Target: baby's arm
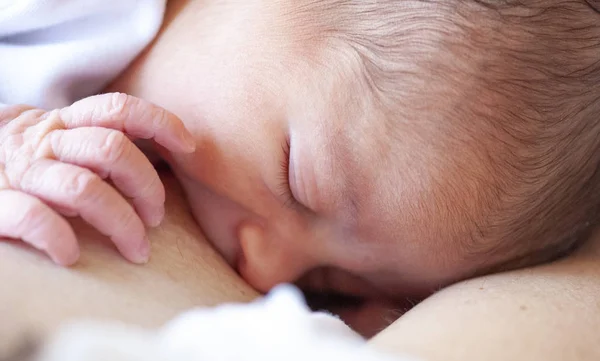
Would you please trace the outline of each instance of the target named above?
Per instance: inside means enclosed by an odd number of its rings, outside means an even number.
[[[142,100],[122,94],[115,93],[89,97],[64,108],[48,111],[22,106],[10,106],[0,108],[0,237],[19,239],[47,253],[57,264],[70,265],[78,260],[79,249],[75,235],[65,217],[79,216],[110,238],[122,254],[131,261],[139,263],[147,261],[150,247],[144,226],[157,226],[164,216],[165,190],[154,167],[129,138],[151,139],[172,152],[192,152],[195,148],[193,138],[175,115]]]

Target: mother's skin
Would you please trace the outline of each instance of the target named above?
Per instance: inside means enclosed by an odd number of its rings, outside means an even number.
[[[130,322],[150,327],[158,326],[178,313],[191,307],[215,305],[224,302],[246,302],[259,295],[236,275],[206,241],[190,215],[178,184],[166,173],[163,177],[167,190],[166,217],[162,226],[150,232],[149,236],[153,246],[152,260],[146,266],[138,266],[128,263],[116,252],[105,238],[80,222],[73,224],[82,243],[82,259],[73,269],[67,269],[56,266],[43,255],[12,243],[0,242],[0,332],[0,357],[4,351],[20,343],[24,337],[34,337],[51,329],[64,320],[81,317],[105,318]]]
[[[178,186],[167,176],[166,186],[168,190],[167,217],[162,227],[152,232],[153,252],[151,263],[143,267],[126,264],[100,237],[81,224],[75,225],[84,244],[81,263],[72,270],[58,268],[41,256],[13,245],[0,242],[0,348],[6,348],[28,332],[49,330],[63,320],[81,316],[117,319],[149,326],[159,325],[174,314],[189,307],[232,301],[247,301],[257,295],[238,278],[205,241],[189,214]],[[441,291],[412,310],[372,341],[374,345],[398,352],[408,352],[433,360],[529,360],[600,359],[600,306],[600,233],[590,243],[567,259],[553,264],[464,282]],[[193,54],[201,49],[202,34],[184,30],[200,21],[194,13],[207,2],[200,0],[191,2],[171,0],[166,30],[153,48],[122,77],[113,90],[120,90],[145,97],[169,108],[176,113],[193,113],[193,109],[187,109],[197,95],[190,87],[203,80],[190,75],[199,65]],[[168,105],[166,96],[176,91]]]
[[[566,259],[549,264],[507,273],[487,276],[454,285],[439,292],[416,307],[372,340],[374,345],[396,352],[408,352],[432,360],[499,360],[600,360],[600,230],[586,244]]]

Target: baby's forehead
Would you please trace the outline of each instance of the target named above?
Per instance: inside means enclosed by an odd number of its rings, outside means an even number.
[[[336,64],[335,71],[343,77],[333,93],[320,94],[326,107],[319,120],[325,130],[324,146],[315,161],[327,195],[336,199],[351,199],[339,206],[352,209],[361,227],[383,233],[413,233],[422,239],[455,239],[483,249],[495,249],[496,253],[505,253],[508,248],[521,248],[542,236],[555,237],[551,232],[569,233],[566,221],[531,226],[549,213],[560,219],[563,206],[573,202],[556,194],[544,193],[551,207],[534,207],[546,200],[525,185],[550,193],[545,177],[525,178],[526,169],[535,175],[561,161],[567,171],[578,153],[563,151],[553,143],[557,137],[566,145],[572,145],[561,128],[550,127],[548,119],[556,119],[555,125],[579,124],[589,130],[596,102],[593,84],[584,80],[594,77],[597,66],[597,18],[583,2],[540,2],[484,1],[410,2],[416,6],[399,6],[393,1],[381,1],[390,5],[388,16],[382,16],[380,3],[347,2],[358,5],[332,8],[350,11],[372,4],[370,21],[350,21],[364,17],[345,17],[349,22],[339,29],[340,38],[354,43],[354,52],[328,52],[341,58],[329,58],[321,63]],[[555,184],[576,187],[584,194],[582,182],[570,186],[560,172],[549,173]],[[587,109],[571,114],[574,121],[564,122],[564,109]],[[570,208],[575,217],[584,218],[583,209]],[[347,61],[343,54],[357,54],[358,62]],[[380,110],[381,117],[373,116],[373,109]],[[506,247],[493,247],[503,239]],[[535,160],[542,156],[544,167]],[[412,12],[419,12],[418,16],[405,16]]]
[[[439,124],[432,120],[419,119],[420,114],[406,110],[389,114],[364,101],[354,107],[331,104],[332,111],[319,118],[319,126],[313,135],[314,139],[321,139],[322,146],[318,147],[313,157],[315,175],[325,202],[343,212],[353,223],[355,228],[370,238],[390,242],[396,234],[413,233],[408,239],[433,239],[447,235],[448,219],[454,217],[449,209],[455,206],[459,208],[477,207],[470,199],[478,197],[476,193],[464,193],[461,187],[452,187],[447,184],[460,184],[463,173],[455,165],[460,157],[468,159],[463,149],[459,152],[449,151],[448,138],[455,138],[460,129],[454,129],[448,124]],[[402,117],[397,114],[410,113],[416,115],[413,119]],[[477,167],[474,161],[472,167]]]
[[[468,198],[477,198],[476,193],[464,193],[461,187],[447,186],[453,182],[460,182],[463,165],[468,162],[477,169],[477,162],[472,162],[459,145],[478,131],[472,127],[466,133],[457,125],[459,117],[448,117],[468,84],[458,85],[447,81],[448,74],[440,75],[430,71],[418,61],[427,55],[442,63],[453,63],[434,50],[424,55],[405,43],[398,45],[403,54],[415,51],[416,57],[399,56],[390,75],[391,82],[385,81],[385,74],[370,71],[365,65],[364,58],[346,58],[347,53],[334,51],[324,63],[338,65],[334,71],[327,67],[317,69],[312,83],[318,85],[303,97],[301,110],[295,113],[308,115],[302,117],[303,136],[297,137],[292,134],[292,154],[296,145],[303,143],[300,148],[312,148],[299,164],[314,178],[319,201],[330,211],[342,213],[360,230],[371,238],[388,240],[393,239],[395,234],[411,232],[410,239],[426,238],[434,239],[443,234],[451,218],[467,218],[466,214],[456,217],[446,204],[452,201],[457,208],[474,208]],[[460,166],[453,160],[463,158]],[[395,71],[402,73],[402,77],[395,77]]]

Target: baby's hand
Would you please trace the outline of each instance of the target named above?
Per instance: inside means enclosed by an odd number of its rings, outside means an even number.
[[[19,106],[0,108],[0,237],[19,239],[45,252],[58,264],[71,265],[79,259],[79,247],[73,229],[64,217],[79,216],[102,233],[108,236],[125,258],[137,264],[148,260],[150,247],[144,226],[156,226],[162,221],[164,214],[165,191],[155,168],[129,138],[152,139],[172,152],[193,152],[195,148],[192,136],[176,116],[157,106],[124,94],[105,94],[86,98],[60,110],[47,111]]]

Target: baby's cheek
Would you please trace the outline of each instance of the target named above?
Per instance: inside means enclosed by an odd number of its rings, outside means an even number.
[[[236,229],[238,224],[247,216],[242,208],[234,202],[213,192],[201,183],[183,176],[178,176],[186,193],[187,199],[195,219],[201,227],[204,234],[212,245],[216,248],[231,266],[235,266],[236,259],[239,252],[239,244],[237,240]]]
[[[406,312],[413,306],[408,302],[403,304],[374,300],[368,300],[360,309],[342,309],[338,311],[334,309],[329,311],[339,316],[345,323],[364,337],[369,338],[374,336],[391,324]]]

